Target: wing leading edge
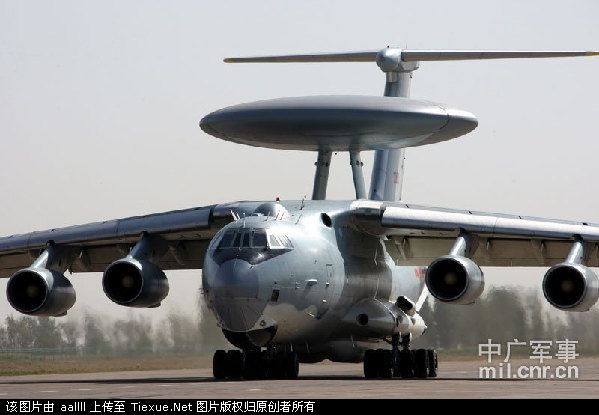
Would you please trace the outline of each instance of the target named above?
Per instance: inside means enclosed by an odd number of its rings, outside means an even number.
[[[427,265],[436,258],[448,253],[460,232],[467,232],[475,237],[471,258],[480,266],[550,266],[562,262],[566,257],[575,239],[582,239],[586,246],[585,265],[590,266],[599,266],[599,224],[553,220],[538,218],[426,207],[397,203],[357,201],[352,206],[356,226],[364,232],[388,236],[387,246],[391,254],[399,263],[407,265]]]
[[[156,265],[163,269],[201,269],[208,244],[217,231],[229,220],[231,210],[227,208],[234,205],[213,205],[99,222],[0,238],[0,278],[8,277],[21,268],[28,267],[49,244],[74,248],[78,249],[79,253],[70,268],[72,272],[101,272],[115,260],[127,255],[130,249],[144,233],[159,236],[167,241],[169,249]]]

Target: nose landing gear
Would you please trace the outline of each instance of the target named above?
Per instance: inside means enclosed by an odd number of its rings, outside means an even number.
[[[364,357],[364,374],[366,378],[389,378],[393,377],[410,378],[425,378],[429,377],[433,378],[437,376],[438,359],[436,351],[431,349],[424,349],[410,350],[409,345],[410,339],[410,335],[404,336],[394,335],[391,342],[392,346],[391,350],[382,349],[374,350],[366,350]]]
[[[223,350],[217,350],[213,357],[213,374],[215,379],[219,380],[230,379],[230,380],[243,378],[248,380],[259,379],[297,379],[299,372],[299,360],[296,351],[278,350],[273,349],[264,351],[256,350],[249,351],[231,350],[227,352]]]

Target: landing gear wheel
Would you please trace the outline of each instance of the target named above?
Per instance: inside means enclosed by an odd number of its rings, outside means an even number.
[[[424,349],[417,349],[414,354],[415,360],[415,376],[418,378],[425,378],[428,376],[429,366],[428,351]]]
[[[391,350],[379,349],[377,351],[376,349],[377,377],[387,379],[391,378],[393,373],[392,357]]]
[[[221,380],[225,379],[228,375],[229,369],[229,361],[227,353],[223,350],[217,350],[213,356],[213,375],[216,380]]]
[[[414,356],[411,350],[407,349],[399,350],[399,373],[402,378],[410,378],[414,377]]]
[[[266,355],[263,356],[264,364],[267,365],[266,372],[266,378],[271,379],[285,379],[286,360],[286,356],[281,354],[277,354],[268,359]]]
[[[400,356],[399,358],[400,351],[396,349],[392,351],[392,373],[393,377],[401,377],[400,366]]]
[[[254,350],[250,351],[230,350],[229,351],[219,350],[214,353],[213,360],[213,374],[216,380],[231,379],[238,379],[243,378],[248,380],[259,379],[297,379],[299,372],[299,357],[297,352],[283,352],[273,353],[267,350],[263,351]]]
[[[376,378],[378,370],[377,371],[377,367],[376,350],[366,350],[364,356],[364,360],[363,365],[365,378],[369,379]]]
[[[244,358],[243,353],[239,350],[230,350],[227,352],[228,366],[228,372],[227,377],[230,379],[238,379],[243,376]]]
[[[438,359],[436,351],[432,349],[428,349],[430,350],[427,350],[428,358],[428,377],[435,378],[437,377]]]
[[[245,356],[243,368],[243,377],[248,380],[259,379],[266,377],[266,372],[264,364],[265,363],[261,353],[251,351],[253,352],[245,352]]]
[[[299,359],[296,351],[292,351],[294,352],[287,353],[284,360],[285,364],[284,365],[284,379],[297,379],[299,372]]]
[[[294,364],[293,357],[290,353],[282,352],[274,358],[271,362],[269,368],[273,371],[272,375],[269,371],[269,378],[282,379],[290,379],[293,374],[294,368]],[[299,366],[299,360],[298,363]]]

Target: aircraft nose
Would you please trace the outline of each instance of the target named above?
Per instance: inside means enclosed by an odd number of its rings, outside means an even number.
[[[253,328],[263,313],[266,303],[259,295],[259,280],[254,268],[244,260],[234,259],[221,264],[213,281],[212,292],[214,299],[214,305],[216,313],[225,329],[236,332],[247,331]]]

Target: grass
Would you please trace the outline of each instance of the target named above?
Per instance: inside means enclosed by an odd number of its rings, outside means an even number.
[[[109,355],[21,355],[1,356],[0,361],[0,376],[32,375],[37,374],[60,374],[129,371],[180,369],[198,369],[211,367],[212,361],[211,356],[177,355],[160,355],[144,354],[142,355],[124,355],[119,356]]]

